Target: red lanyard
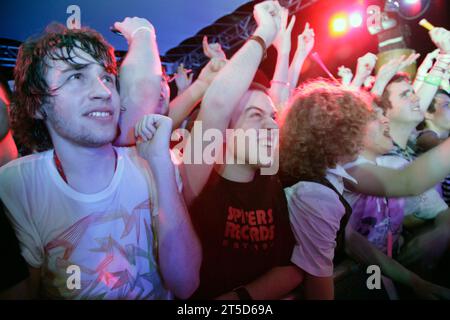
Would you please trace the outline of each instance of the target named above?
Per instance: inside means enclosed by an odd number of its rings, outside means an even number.
[[[65,182],[68,183],[67,178],[65,174],[64,170],[59,159],[54,149],[53,156],[54,162],[57,170],[60,175]],[[115,171],[117,168],[117,154],[115,149],[112,150],[114,150],[115,158]]]

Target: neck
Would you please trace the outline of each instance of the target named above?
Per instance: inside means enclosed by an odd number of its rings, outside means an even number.
[[[55,151],[61,163],[62,168],[67,179],[67,183],[75,190],[84,193],[96,193],[105,189],[111,181],[114,175],[115,170],[116,156],[113,147],[109,144],[99,147],[88,147],[65,143],[63,144],[54,143]]]
[[[439,138],[445,138],[448,136],[449,132],[449,130],[441,128],[431,121],[427,120],[426,121],[426,127],[430,130],[431,130],[437,134]]]
[[[371,151],[366,149],[364,149],[360,154],[360,155],[368,160],[374,161],[375,162],[378,155]]]
[[[231,181],[244,183],[251,182],[254,178],[256,170],[253,166],[242,164],[225,164],[220,167],[219,172],[222,177],[226,179]]]
[[[406,148],[409,136],[410,136],[413,131],[415,127],[415,125],[414,124],[410,124],[398,123],[391,122],[390,127],[390,134],[394,142],[402,148]]]

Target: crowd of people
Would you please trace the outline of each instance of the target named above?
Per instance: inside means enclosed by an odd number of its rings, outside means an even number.
[[[0,225],[2,258],[0,281],[0,297],[7,299],[272,299],[336,299],[337,269],[351,263],[347,276],[364,273],[367,266],[379,265],[385,294],[390,298],[450,299],[450,277],[446,271],[450,261],[450,93],[447,88],[450,74],[450,31],[435,27],[428,35],[437,48],[424,59],[415,75],[400,72],[417,61],[418,54],[391,59],[379,69],[372,84],[362,85],[371,77],[377,58],[372,52],[358,59],[354,78],[348,67],[339,68],[340,79],[317,79],[299,82],[302,66],[314,47],[314,30],[307,24],[297,39],[296,51],[291,55],[292,30],[296,19],[276,1],[264,1],[253,6],[257,29],[234,55],[228,59],[219,44],[203,40],[203,50],[209,60],[195,80],[181,64],[175,76],[177,96],[171,100],[168,79],[162,68],[154,28],[146,19],[133,17],[113,25],[128,40],[129,50],[118,67],[113,49],[98,32],[88,28],[70,29],[58,24],[50,24],[41,36],[28,39],[20,47],[14,71],[14,91],[2,80],[0,118]],[[278,54],[272,81],[265,81],[258,69],[271,44]]]

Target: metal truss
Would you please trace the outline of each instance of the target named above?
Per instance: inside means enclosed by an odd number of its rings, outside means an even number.
[[[186,68],[195,70],[203,66],[207,61],[207,57],[203,55],[202,42],[201,40],[204,35],[208,36],[209,41],[220,43],[223,49],[226,53],[233,52],[246,41],[256,28],[256,22],[254,21],[252,11],[249,12],[237,10],[230,15],[230,19],[226,19],[230,23],[216,23],[204,29],[214,30],[218,29],[220,31],[214,34],[199,33],[193,37],[194,41],[185,41],[177,47],[170,50],[162,59],[168,73],[171,74],[175,72],[178,65],[183,63]],[[0,39],[0,67],[8,68],[14,68],[20,42],[16,44],[9,41]],[[305,8],[321,0],[279,0],[280,4],[289,9],[289,16],[293,15]],[[126,52],[116,52],[117,58],[119,62]]]
[[[182,63],[187,69],[197,69],[204,65],[208,59],[203,53],[202,43],[201,40],[205,34],[211,42],[219,42],[226,53],[231,51],[245,42],[254,31],[256,27],[256,23],[253,18],[253,12],[234,11],[230,16],[236,17],[236,19],[230,19],[231,23],[217,23],[210,26],[211,27],[223,28],[221,32],[214,34],[206,34],[198,33],[195,37],[198,41],[194,44],[181,44],[174,50],[169,50],[164,57],[164,63],[169,72],[176,69],[177,66]],[[289,9],[289,16],[293,15],[305,8],[319,1],[320,0],[279,0],[280,4],[284,7]],[[172,53],[169,51],[177,51]]]

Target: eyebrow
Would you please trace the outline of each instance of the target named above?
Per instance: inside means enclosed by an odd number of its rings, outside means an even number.
[[[256,109],[256,110],[264,113],[264,110],[261,108],[257,106],[252,106],[254,105],[250,106],[244,111],[247,113],[252,110]]]
[[[401,93],[401,96],[403,96],[412,91],[412,89],[408,89],[404,91]]]
[[[60,70],[62,74],[64,74],[73,71],[81,70],[86,68],[91,64],[80,64],[75,65],[69,64],[69,66],[62,70]]]

